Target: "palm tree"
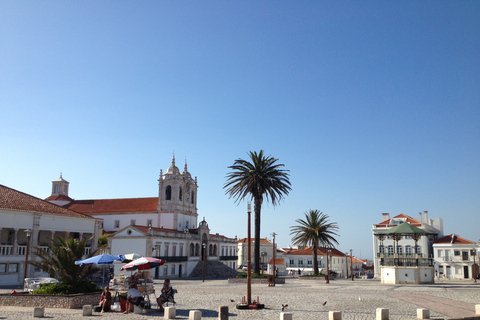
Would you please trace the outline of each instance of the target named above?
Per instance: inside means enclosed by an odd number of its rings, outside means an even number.
[[[46,272],[52,277],[57,279],[62,283],[73,285],[77,284],[85,280],[91,275],[97,272],[98,270],[90,265],[75,265],[75,261],[81,260],[84,255],[85,249],[91,239],[76,239],[66,236],[65,238],[57,235],[49,242],[42,242],[40,247],[35,248],[35,255],[41,259],[40,261],[29,261],[29,263],[41,269]],[[88,256],[94,256],[99,249],[97,249]]]
[[[235,198],[237,203],[247,198],[253,199],[254,205],[255,232],[254,253],[254,273],[260,274],[260,235],[261,207],[264,200],[270,201],[275,206],[287,195],[291,189],[289,179],[288,170],[280,169],[285,165],[277,163],[278,159],[276,159],[271,156],[264,156],[263,149],[258,152],[249,152],[250,162],[246,160],[240,159],[235,160],[234,165],[227,167],[233,170],[227,174],[227,181],[223,187],[229,196]]]
[[[317,252],[320,245],[324,247],[333,247],[333,245],[338,243],[334,236],[339,236],[335,231],[338,229],[338,225],[334,222],[330,224],[328,215],[324,214],[318,210],[310,210],[305,213],[305,220],[301,219],[295,221],[299,224],[296,226],[292,226],[290,235],[293,235],[292,242],[296,245],[312,246],[314,274],[319,275],[318,269]]]

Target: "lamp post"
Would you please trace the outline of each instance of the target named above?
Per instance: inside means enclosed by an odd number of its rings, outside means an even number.
[[[351,275],[352,281],[354,281],[353,266],[353,258],[352,251],[354,250],[350,249],[350,257],[351,267],[350,265],[351,269]]]
[[[206,252],[206,243],[204,242],[202,243],[203,253],[203,261],[202,278],[202,282],[204,282],[205,276],[205,268]]]
[[[30,229],[26,229],[28,230],[25,230],[27,238],[26,253],[25,261],[24,272],[24,277],[23,282],[25,286],[25,280],[27,276],[28,259],[29,253],[30,238],[31,234],[31,230]]]
[[[477,281],[477,273],[475,261],[476,252],[476,248],[474,246],[474,248],[471,253],[473,254],[471,254],[473,257],[473,268],[472,273],[474,280],[475,284]]]
[[[263,251],[261,252],[262,260],[262,275],[264,275],[265,265],[264,261],[265,257],[267,254],[267,252]]]
[[[346,279],[350,278],[349,277],[348,272],[348,251],[345,253],[346,257]]]
[[[248,218],[247,227],[247,244],[248,242],[247,251],[247,305],[251,305],[251,204],[249,201],[247,204],[247,214]]]
[[[329,284],[329,277],[330,275],[329,270],[330,272],[329,267],[329,255],[331,251],[331,249],[327,249],[327,258],[326,262],[327,266],[326,284]]]
[[[274,232],[272,233],[273,239],[273,286],[275,286],[276,280],[276,267],[275,262],[276,256],[275,239],[276,233]]]

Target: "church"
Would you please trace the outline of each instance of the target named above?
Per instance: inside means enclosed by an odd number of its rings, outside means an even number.
[[[216,270],[223,270],[218,267],[219,262],[231,270],[237,269],[237,239],[226,237],[217,233],[212,234],[205,219],[198,223],[197,196],[198,187],[197,178],[193,178],[188,171],[186,161],[183,172],[177,167],[173,156],[171,166],[164,172],[160,170],[158,197],[114,199],[104,199],[74,200],[68,196],[69,182],[62,178],[52,181],[52,195],[45,200],[63,207],[101,220],[104,232],[110,233],[107,251],[111,254],[120,254],[137,253],[147,257],[154,257],[167,261],[162,267],[158,267],[151,273],[155,278],[172,277],[184,277],[195,276],[195,271],[204,259],[210,264],[217,264]],[[115,273],[118,274],[121,265],[116,265]]]

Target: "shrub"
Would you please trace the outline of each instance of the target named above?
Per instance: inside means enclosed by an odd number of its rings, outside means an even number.
[[[100,290],[94,282],[83,281],[73,285],[66,284],[62,283],[52,284],[47,284],[43,285],[40,289],[33,291],[34,294],[73,294],[84,293],[97,292],[101,292],[101,288]]]
[[[251,278],[267,278],[268,276],[269,275],[264,275],[253,273],[251,274]],[[247,273],[238,273],[237,276],[237,278],[247,278]]]

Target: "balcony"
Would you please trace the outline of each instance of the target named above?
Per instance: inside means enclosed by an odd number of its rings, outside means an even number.
[[[416,254],[420,258],[424,257],[422,253],[414,254],[416,253],[401,253],[397,254],[391,253],[377,253],[376,257],[379,258],[383,257],[382,256],[386,258],[389,257],[393,258],[396,254],[399,258],[415,258]]]
[[[433,259],[427,258],[399,258],[387,257],[385,258],[381,258],[380,261],[380,265],[383,266],[401,266],[408,267],[427,266],[432,267],[433,265]]]
[[[13,249],[13,245],[0,245],[0,255],[12,255]]]
[[[219,259],[221,261],[234,261],[238,260],[238,256],[220,256]]]

